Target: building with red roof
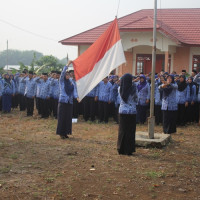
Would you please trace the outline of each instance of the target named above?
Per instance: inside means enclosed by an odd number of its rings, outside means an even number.
[[[200,72],[200,8],[195,8],[191,9],[158,9],[157,14],[157,49],[156,72],[163,70],[170,72],[175,71],[179,74],[183,68],[190,73],[194,69]],[[121,75],[128,72],[133,74],[137,74],[143,71],[146,74],[151,72],[153,36],[153,19],[154,9],[144,9],[125,16],[118,19],[120,33],[127,63],[117,69],[117,73]],[[64,45],[78,45],[78,55],[84,52],[107,28],[111,22],[102,25],[65,39],[60,42]]]

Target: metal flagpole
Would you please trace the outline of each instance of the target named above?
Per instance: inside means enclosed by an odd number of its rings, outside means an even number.
[[[150,109],[150,117],[148,119],[148,131],[149,137],[150,139],[154,139],[154,128],[155,124],[154,107],[154,102],[155,84],[155,77],[156,59],[156,37],[157,15],[157,0],[154,0],[154,18],[153,35],[153,39],[152,56],[152,66],[151,83],[151,92]]]

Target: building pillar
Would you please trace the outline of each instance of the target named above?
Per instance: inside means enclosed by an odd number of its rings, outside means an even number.
[[[169,51],[165,52],[165,72],[169,72],[168,65],[169,56],[169,52],[167,52]]]

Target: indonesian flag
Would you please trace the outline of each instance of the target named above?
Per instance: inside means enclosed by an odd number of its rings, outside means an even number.
[[[126,62],[122,45],[120,37],[117,19],[115,19],[105,32],[82,54],[75,60],[73,62],[74,70],[75,74],[78,93],[79,99],[81,100],[103,79],[108,76],[111,71],[118,67],[122,64]]]

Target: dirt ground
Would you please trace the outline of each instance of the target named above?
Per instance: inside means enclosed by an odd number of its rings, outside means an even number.
[[[192,125],[182,128],[178,128],[178,132],[172,136],[172,141],[166,148],[160,149],[153,149],[137,148],[137,152],[132,156],[122,156],[117,154],[116,145],[118,130],[118,126],[112,122],[108,124],[85,123],[81,119],[77,124],[73,124],[73,135],[67,140],[61,140],[55,133],[57,121],[51,118],[46,120],[40,119],[36,116],[32,117],[25,117],[25,113],[21,113],[13,110],[11,114],[0,114],[0,200],[30,200],[91,200],[124,200],[133,199],[146,200],[150,199],[171,200],[193,200],[200,199],[200,126]],[[143,131],[147,130],[147,125],[141,126],[137,125],[137,131]],[[162,126],[157,126],[155,132],[162,132]]]

